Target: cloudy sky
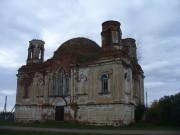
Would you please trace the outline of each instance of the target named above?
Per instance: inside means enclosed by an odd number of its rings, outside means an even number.
[[[148,103],[150,104],[154,99],[158,99],[163,96],[178,93],[180,90],[180,0],[0,0],[0,111],[3,111],[5,96],[8,95],[8,101],[7,105],[10,112],[15,103],[16,88],[17,82],[16,77],[17,71],[22,65],[26,64],[28,44],[31,39],[41,39],[45,41],[45,59],[52,57],[53,53],[58,47],[61,44],[67,40],[74,37],[84,37],[89,38],[95,41],[101,46],[101,39],[100,35],[102,22],[109,20],[116,20],[121,22],[121,27],[124,38],[130,37],[135,38],[138,45],[140,58],[139,61],[144,71],[146,77],[145,80],[145,88],[148,92]]]

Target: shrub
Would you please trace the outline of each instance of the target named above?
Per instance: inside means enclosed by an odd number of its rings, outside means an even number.
[[[145,106],[140,103],[139,102],[135,109],[135,121],[137,122],[142,120],[145,112]]]

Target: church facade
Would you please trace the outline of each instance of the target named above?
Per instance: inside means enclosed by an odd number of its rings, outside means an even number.
[[[119,22],[115,21],[107,21],[102,23],[102,30],[101,34],[102,40],[102,44],[101,48],[97,43],[89,39],[81,37],[71,39],[63,43],[54,53],[53,57],[45,61],[44,60],[44,41],[36,39],[29,41],[28,56],[26,65],[24,65],[18,70],[17,77],[17,89],[15,111],[15,121],[19,122],[20,121],[26,122],[27,121],[66,121],[71,122],[76,121],[81,123],[99,125],[112,125],[119,126],[133,122],[134,122],[134,114],[135,106],[139,103],[144,104],[144,74],[142,69],[138,62],[136,54],[136,44],[134,39],[130,38],[122,39],[122,35]]]

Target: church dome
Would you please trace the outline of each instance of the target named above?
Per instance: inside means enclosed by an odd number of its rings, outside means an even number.
[[[54,56],[56,57],[57,56],[62,56],[69,55],[76,56],[81,59],[86,58],[93,58],[97,56],[100,50],[100,46],[95,42],[89,39],[81,37],[77,37],[79,38],[74,38],[69,40],[65,42],[54,52]]]

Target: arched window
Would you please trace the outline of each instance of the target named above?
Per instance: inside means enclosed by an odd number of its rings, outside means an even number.
[[[38,83],[39,87],[41,85],[44,85],[44,81],[43,80],[39,80]]]
[[[38,83],[38,91],[37,96],[44,96],[44,81],[43,80],[39,80]]]
[[[29,83],[25,83],[24,86],[23,96],[24,98],[28,98],[29,96]]]
[[[63,95],[63,74],[64,74],[63,70],[59,70],[58,75],[58,95],[61,96]]]
[[[88,80],[87,79],[84,75],[81,75],[78,81],[81,83],[83,83]]]
[[[67,96],[68,95],[69,87],[69,77],[70,76],[66,75],[64,77],[64,95]]]
[[[101,93],[108,93],[108,76],[105,74],[101,75],[101,79],[100,77],[101,81]]]
[[[34,47],[35,46],[31,45],[28,50],[28,59],[32,59],[34,54]]]
[[[58,96],[67,96],[69,92],[69,75],[64,73],[64,70],[60,69],[58,72],[57,78],[58,77],[57,81],[58,89]],[[53,82],[53,86],[54,94],[55,96],[56,86],[56,80],[54,77]]]

